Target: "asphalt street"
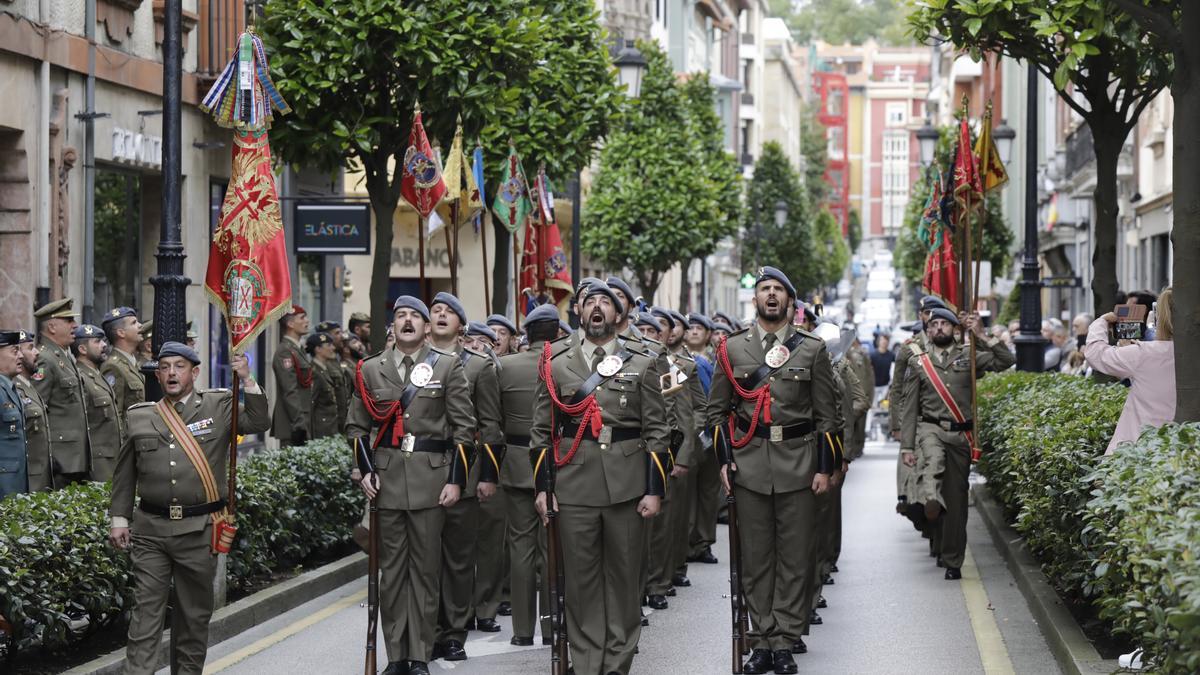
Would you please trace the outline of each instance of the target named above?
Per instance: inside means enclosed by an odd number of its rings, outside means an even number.
[[[894,510],[895,443],[868,443],[866,456],[853,464],[845,489],[843,550],[835,585],[824,587],[829,607],[820,611],[824,621],[806,640],[810,653],[797,657],[801,672],[948,674],[993,673],[1051,674],[1060,672],[1018,589],[974,511],[969,522],[969,554],[962,581],[946,581],[927,553],[927,543]],[[350,674],[363,672],[366,578],[314,599],[303,606],[210,649],[205,672],[250,675]],[[718,565],[690,565],[691,587],[679,589],[668,609],[651,613],[632,673],[728,673],[730,639],[726,527],[719,526]],[[550,668],[548,647],[515,648],[508,644],[512,634],[508,618],[500,617],[504,631],[492,634],[471,633],[466,648],[470,659],[459,663],[434,662],[432,673],[495,674],[546,672]]]

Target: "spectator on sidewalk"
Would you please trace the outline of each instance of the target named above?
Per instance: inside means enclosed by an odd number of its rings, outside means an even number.
[[[1052,318],[1042,321],[1042,334],[1047,341],[1044,353],[1044,372],[1050,372],[1059,371],[1066,363],[1066,359],[1071,347],[1068,338],[1068,332],[1065,326],[1060,320]]]
[[[1084,352],[1088,363],[1094,370],[1119,378],[1130,378],[1132,385],[1106,454],[1111,454],[1120,443],[1137,440],[1143,425],[1159,426],[1174,419],[1176,403],[1173,333],[1173,291],[1168,287],[1158,298],[1155,329],[1156,339],[1139,341],[1124,346],[1113,346],[1108,343],[1109,326],[1118,320],[1114,312],[1105,314],[1090,325]]]
[[[895,361],[895,354],[890,348],[890,337],[884,334],[876,334],[873,349],[870,354],[871,363],[874,370],[875,404],[885,395],[891,379],[892,368]]]
[[[1089,327],[1093,320],[1093,315],[1087,312],[1083,312],[1075,316],[1072,322],[1072,329],[1075,340],[1075,345],[1078,350],[1082,350],[1086,343],[1086,339]]]
[[[1070,375],[1080,375],[1087,376],[1091,374],[1091,369],[1088,365],[1085,356],[1081,350],[1074,350],[1070,352],[1060,372]]]

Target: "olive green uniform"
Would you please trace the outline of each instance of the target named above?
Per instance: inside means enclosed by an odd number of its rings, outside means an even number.
[[[340,371],[335,363],[324,364],[315,357],[312,361],[312,371],[313,377],[311,391],[309,438],[313,439],[339,435],[341,431],[339,419],[339,390],[342,386],[343,379]]]
[[[490,598],[498,596],[503,545],[503,527],[498,527],[499,533],[487,532],[482,525],[482,506],[476,492],[479,481],[498,482],[504,442],[498,380],[494,363],[488,355],[467,349],[450,353],[462,363],[478,429],[480,453],[470,472],[460,501],[445,511],[445,521],[442,533],[442,554],[440,600],[437,642],[453,640],[465,643],[467,626],[474,619],[477,599],[484,585]],[[499,601],[495,599],[490,608],[490,615],[484,614],[479,618],[494,618]],[[500,500],[503,494],[498,490],[491,500]]]
[[[114,347],[109,356],[100,367],[100,373],[113,390],[115,403],[119,419],[123,428],[127,428],[126,414],[129,407],[145,400],[145,390],[144,377],[138,369],[135,357],[125,353]]]
[[[51,451],[59,472],[68,480],[55,482],[61,486],[67,482],[87,479],[90,469],[88,426],[82,380],[74,359],[65,349],[48,340],[39,339],[38,369],[30,379],[45,403],[47,422],[52,430],[50,438]]]
[[[468,466],[463,465],[463,456],[474,443],[475,420],[467,380],[460,360],[455,355],[425,345],[410,358],[412,365],[403,365],[404,353],[393,348],[364,359],[361,367],[365,391],[382,404],[400,400],[413,370],[428,359],[431,350],[438,353],[431,380],[416,393],[403,413],[403,430],[431,449],[405,452],[399,438],[393,442],[394,423],[389,423],[374,454],[380,487],[376,499],[379,512],[380,598],[383,632],[390,662],[409,660],[428,662],[431,658],[438,615],[442,533],[445,511],[438,505],[442,489],[450,481],[465,483]],[[347,430],[348,438],[374,442],[379,428],[357,389],[350,403]]]
[[[690,531],[688,535],[688,557],[697,557],[709,550],[716,541],[717,513],[722,502],[723,489],[720,482],[720,469],[716,455],[711,449],[711,437],[706,446],[696,453],[696,464],[689,469],[689,476],[694,494],[694,508],[689,522]],[[702,355],[715,365],[716,361],[713,351],[710,347]],[[699,415],[699,423],[704,427],[704,414]],[[703,405],[707,405],[707,394],[703,394]]]
[[[27,466],[30,492],[53,490],[53,461],[50,448],[50,431],[47,423],[45,404],[31,380],[22,373],[14,378],[13,383],[22,402],[24,411]]]
[[[272,416],[271,435],[280,440],[282,446],[289,446],[293,444],[293,436],[296,431],[303,431],[306,435],[310,426],[311,405],[312,397],[310,392],[314,375],[312,361],[301,347],[300,343],[285,335],[272,359],[272,368],[276,385],[276,400]]]
[[[160,639],[170,594],[174,597],[171,628],[179,674],[198,675],[202,672],[208,643],[208,625],[213,609],[213,583],[218,557],[211,551],[212,523],[209,514],[173,519],[133,508],[135,493],[142,503],[164,508],[194,506],[209,502],[199,474],[152,403],[135,404],[127,413],[128,432],[122,444],[113,476],[110,512],[116,526],[131,522],[134,601],[129,628],[125,672],[131,675],[149,674],[157,671]],[[233,399],[230,390],[195,390],[180,406],[180,415],[208,460],[222,499],[227,499],[227,464],[229,456]],[[246,392],[239,416],[239,433],[251,434],[266,431],[270,422],[266,397],[256,385],[257,393]]]
[[[637,342],[611,340],[601,349],[611,355],[626,349],[631,355],[616,375],[596,386],[594,394],[605,428],[600,437],[612,433],[612,443],[601,443],[586,428],[576,453],[557,471],[555,492],[560,508],[558,517],[565,574],[566,628],[574,670],[581,675],[628,674],[641,631],[640,602],[644,581],[642,570],[646,528],[636,504],[650,489],[649,471],[658,470],[664,484],[669,433],[655,358]],[[578,332],[553,343],[552,373],[558,399],[566,403],[592,374],[598,356]],[[532,448],[549,449],[541,453],[542,461],[553,461],[552,426],[566,424],[559,449],[562,459],[567,459],[580,418],[567,419],[554,405],[546,386],[538,389],[531,436]],[[647,466],[661,460],[662,469]]]
[[[356,362],[345,360],[339,356],[337,362],[340,379],[335,381],[339,386],[336,390],[338,397],[338,413],[339,431],[344,433],[348,412],[350,399],[355,385],[356,373]]]
[[[745,446],[731,451],[738,469],[733,492],[737,502],[744,588],[752,627],[748,637],[751,648],[787,651],[806,627],[810,609],[803,604],[814,581],[810,572],[818,528],[815,496],[811,488],[815,474],[832,472],[832,436],[838,432],[838,405],[833,373],[825,343],[810,332],[803,339],[768,379],[772,401],[771,421],[785,440],[771,441],[769,427],[760,420],[754,435]],[[720,361],[715,368],[707,412],[707,427],[727,426],[731,409],[737,418],[738,440],[745,434],[754,413],[754,403],[738,397]],[[761,327],[757,324],[727,337],[729,365],[735,378],[747,378],[763,364],[768,350]],[[774,336],[773,344],[783,344],[797,331],[788,325]]]
[[[893,374],[888,394],[889,404],[889,430],[894,436],[899,434],[903,415],[904,395],[904,385],[910,360],[915,350],[922,350],[926,347],[925,335],[922,331],[906,341],[898,349],[893,369]],[[917,478],[914,468],[907,466],[899,456],[897,460],[897,493],[898,501],[916,505],[920,500],[916,487]]]
[[[921,365],[922,353],[910,357],[904,382],[904,410],[901,445],[902,451],[916,452],[917,493],[921,502],[937,501],[946,511],[937,521],[934,542],[940,541],[940,555],[948,567],[961,568],[965,554],[971,448],[963,431],[950,429],[954,419]],[[929,341],[928,358],[958,407],[971,424],[971,369],[969,347],[956,342],[942,350]],[[981,378],[986,371],[1001,372],[1015,363],[1015,357],[999,339],[993,338],[976,349],[976,375]]]
[[[845,442],[845,453],[848,460],[856,459],[862,455],[865,447],[867,414],[874,394],[874,370],[869,357],[859,341],[855,339],[846,352],[843,358],[847,360],[854,371],[857,384],[850,393],[855,402],[852,406],[852,415],[846,417]],[[858,402],[860,395],[866,397],[868,404],[862,408]]]
[[[90,363],[81,360],[76,363],[84,389],[91,460],[90,480],[104,482],[111,480],[116,464],[118,451],[123,440],[123,429],[113,390],[101,374],[99,369]]]

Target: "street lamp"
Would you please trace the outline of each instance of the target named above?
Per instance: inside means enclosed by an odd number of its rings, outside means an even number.
[[[1025,200],[1024,245],[1021,268],[1019,334],[1013,338],[1016,347],[1017,371],[1042,372],[1046,340],[1040,333],[1041,313],[1041,294],[1042,286],[1038,256],[1037,177],[1036,157],[1038,152],[1037,127],[1038,121],[1039,71],[1031,62],[1027,69],[1026,117]],[[1004,152],[998,148],[998,152],[1004,157]]]
[[[930,120],[926,118],[925,124],[915,133],[919,144],[920,160],[923,166],[929,167],[934,161],[936,148],[939,138],[939,132],[931,125]]]
[[[1010,161],[1013,144],[1016,137],[1016,131],[1007,124],[1007,120],[1002,118],[998,127],[993,131],[993,136],[999,156],[1003,164],[1007,165]]]
[[[618,82],[629,98],[639,98],[642,77],[647,67],[647,61],[640,51],[630,42],[626,42],[625,46],[621,48],[614,60],[618,70]]]
[[[783,200],[776,201],[774,214],[776,225],[781,228],[786,224],[789,213],[789,208],[787,202]]]

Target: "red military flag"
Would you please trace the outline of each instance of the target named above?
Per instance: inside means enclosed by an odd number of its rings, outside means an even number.
[[[922,286],[926,294],[937,296],[943,300],[952,311],[957,313],[958,309],[961,305],[959,274],[959,264],[954,250],[953,239],[949,232],[943,231],[939,245],[927,258]]]
[[[527,228],[520,275],[520,284],[524,301],[520,305],[522,314],[526,314],[538,305],[551,301],[558,307],[561,313],[566,311],[573,287],[560,232],[553,214],[553,195],[543,167],[539,171],[532,186],[530,196],[534,203],[533,215]]]
[[[968,216],[981,207],[983,199],[983,188],[976,157],[972,149],[969,127],[965,115],[960,120],[959,136],[956,151],[954,173],[954,194],[959,207],[959,224],[965,223]]]
[[[435,155],[424,130],[419,104],[414,110],[414,116],[410,134],[410,140],[403,159],[401,186],[401,195],[419,214],[422,219],[426,219],[446,194],[447,189]]]
[[[205,281],[206,294],[225,316],[229,326],[231,350],[240,354],[268,325],[292,309],[287,247],[279,203],[275,187],[266,129],[238,131],[234,139],[232,175],[222,206],[220,223],[213,234]]]

